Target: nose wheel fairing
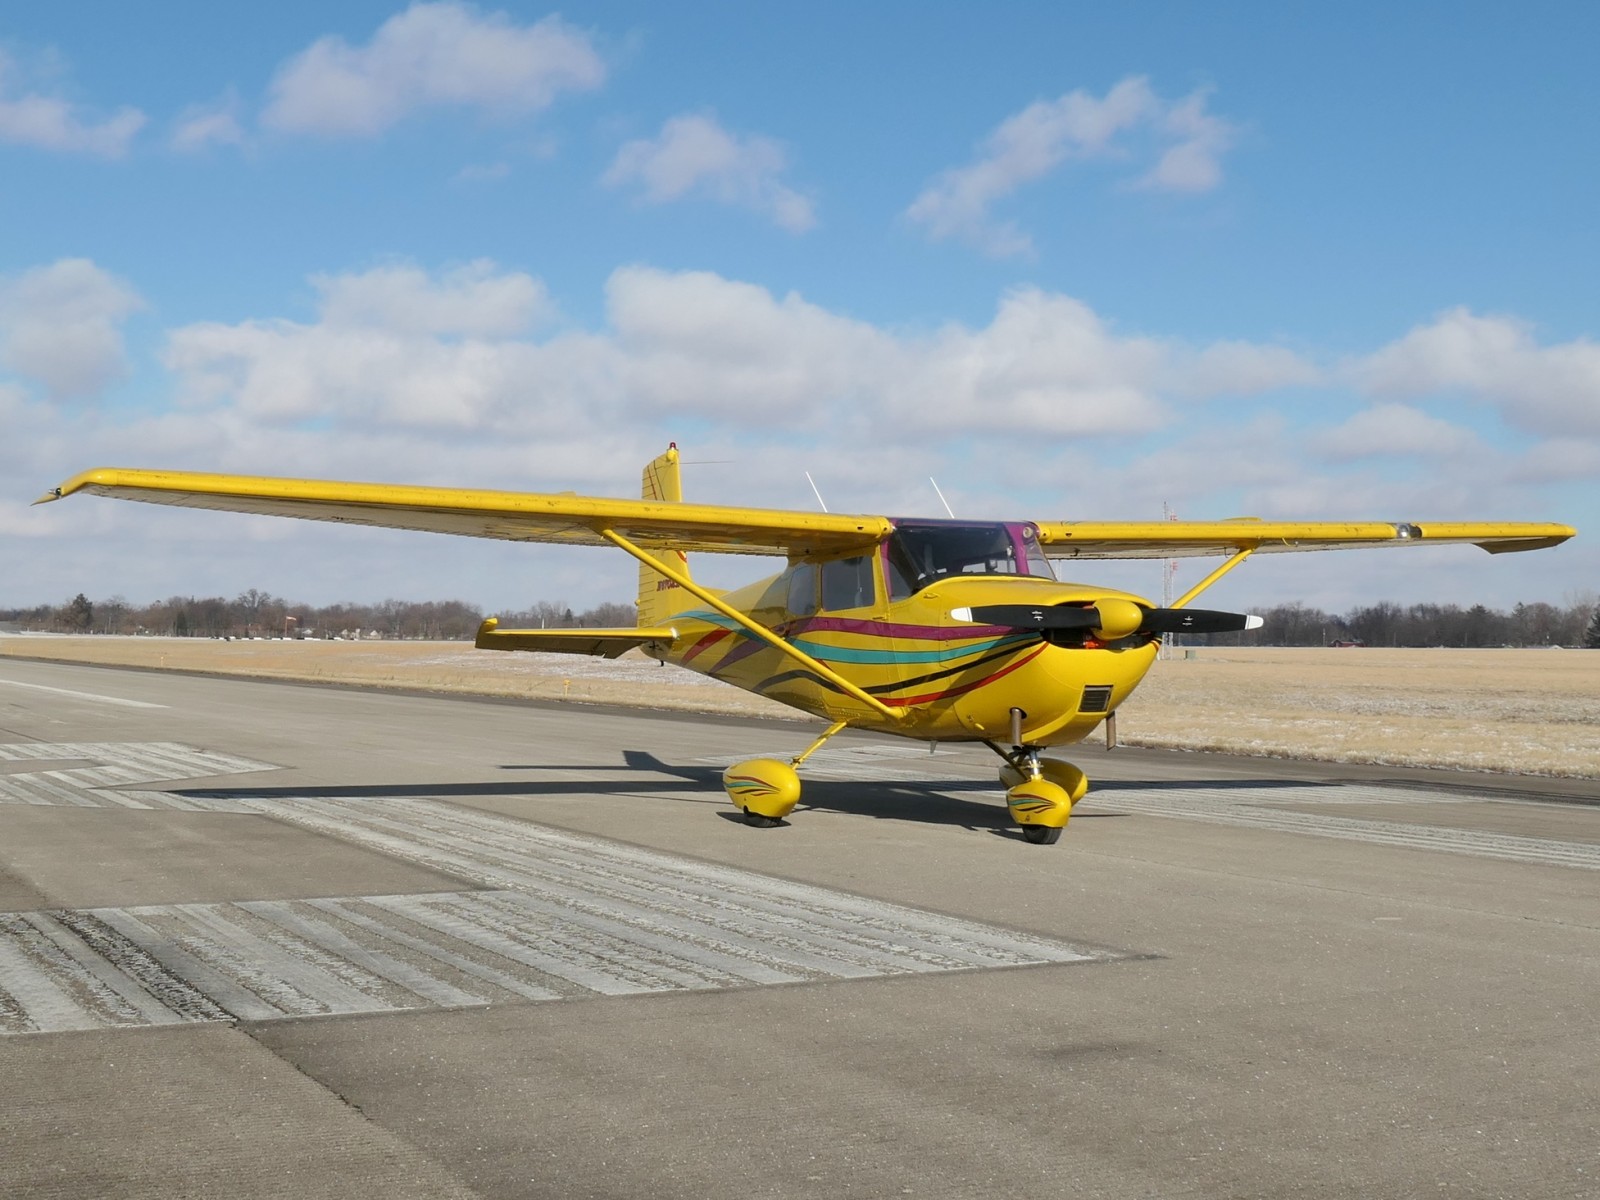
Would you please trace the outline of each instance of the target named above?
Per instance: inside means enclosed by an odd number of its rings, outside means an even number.
[[[1054,844],[1068,821],[1073,807],[1088,790],[1088,778],[1082,770],[1063,760],[1040,757],[1037,747],[1016,746],[1009,753],[993,743],[987,743],[1006,760],[999,773],[1000,781],[1007,789],[1007,807],[1012,820],[1021,827],[1027,841],[1037,844]]]

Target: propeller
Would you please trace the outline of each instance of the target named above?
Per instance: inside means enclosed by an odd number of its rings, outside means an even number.
[[[955,609],[951,614],[955,619],[980,624],[1044,631],[1073,631],[1092,632],[1105,639],[1112,640],[1137,634],[1158,635],[1169,633],[1218,633],[1242,631],[1261,627],[1264,621],[1258,616],[1214,610],[1179,608],[1146,608],[1129,600],[1109,599],[1092,606],[997,604]]]

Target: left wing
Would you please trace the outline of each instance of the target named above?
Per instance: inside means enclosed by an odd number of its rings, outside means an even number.
[[[872,548],[893,530],[888,518],[551,494],[511,492],[113,468],[101,468],[80,474],[36,501],[43,504],[80,492],[152,503],[529,542],[609,546],[601,531],[608,530],[647,548],[720,553],[786,556]]]
[[[1038,522],[1041,549],[1050,558],[1167,558],[1230,555],[1247,549],[1262,553],[1426,544],[1475,544],[1492,553],[1540,549],[1558,545],[1577,533],[1569,526],[1550,523],[1429,523],[1263,521],[1253,517],[1221,521],[1079,522]]]

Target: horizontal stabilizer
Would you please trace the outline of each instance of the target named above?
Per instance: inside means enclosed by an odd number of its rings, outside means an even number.
[[[654,642],[672,642],[678,636],[672,627],[653,628],[500,630],[497,618],[489,618],[481,624],[475,640],[476,649],[564,653],[616,658],[628,650]]]

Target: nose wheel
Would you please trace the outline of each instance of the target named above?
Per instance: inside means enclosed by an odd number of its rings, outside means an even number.
[[[992,741],[985,743],[1005,761],[999,772],[1000,780],[1006,788],[1008,813],[1021,829],[1025,840],[1030,844],[1049,845],[1057,842],[1075,804],[1087,792],[1088,780],[1082,771],[1070,763],[1040,756],[1040,747],[1023,744],[1021,729],[1023,712],[1013,709],[1013,745],[1009,750]]]

